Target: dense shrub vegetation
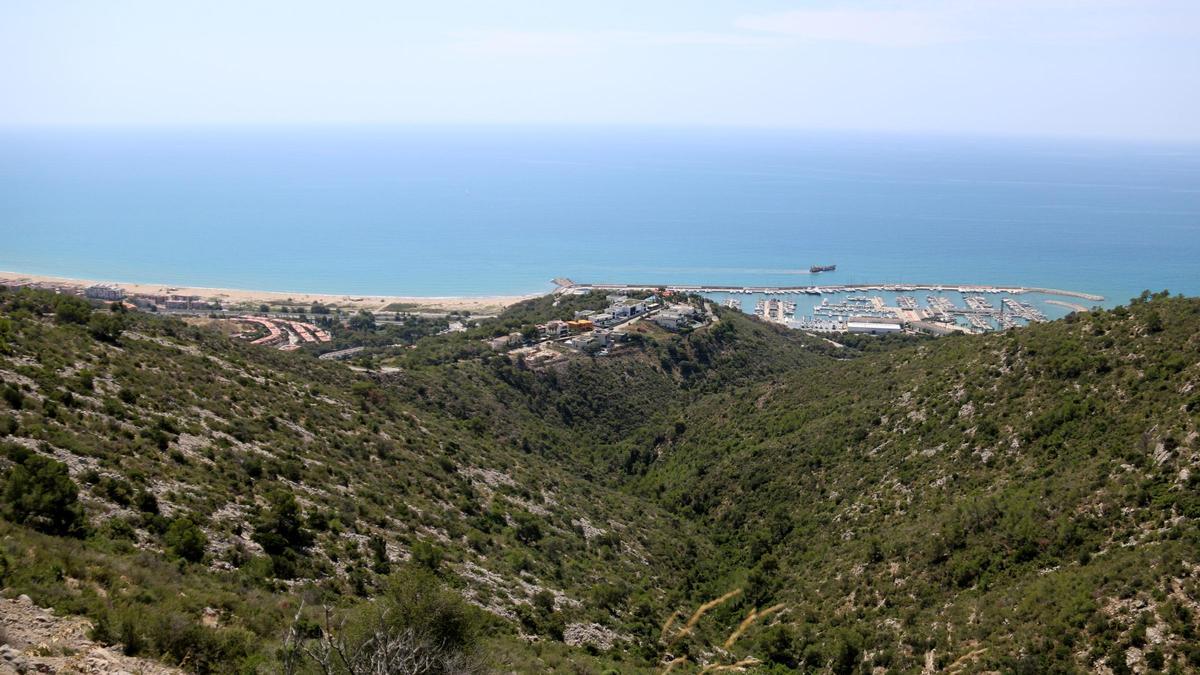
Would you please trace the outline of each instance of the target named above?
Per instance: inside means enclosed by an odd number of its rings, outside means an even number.
[[[578,355],[542,368],[491,350],[482,340],[603,304],[603,298],[540,298],[462,332],[443,334],[432,324],[404,335],[363,315],[347,331],[384,332],[365,357],[399,371],[361,372],[305,354],[260,349],[182,321],[94,307],[77,298],[26,290],[0,292],[0,587],[60,611],[91,616],[96,639],[199,672],[364,672],[402,657],[430,672],[517,671],[644,672],[673,659],[683,669],[755,659],[763,672],[953,669],[1011,672],[1182,671],[1198,668],[1199,531],[1200,301],[1148,294],[1121,308],[990,336],[846,341],[841,347],[720,309],[717,324],[681,335],[639,326],[627,347],[607,359]]]
[[[25,525],[45,533],[68,536],[81,536],[85,528],[84,514],[78,499],[78,491],[64,464],[40,455],[20,446],[7,446],[6,453],[12,465],[4,475],[2,495],[3,516],[13,522]]]

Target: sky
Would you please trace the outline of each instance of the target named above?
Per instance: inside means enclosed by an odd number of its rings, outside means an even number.
[[[603,0],[337,0],[1,0],[0,5],[0,125],[146,125],[469,124],[726,126],[888,132],[1200,140],[1200,0]]]

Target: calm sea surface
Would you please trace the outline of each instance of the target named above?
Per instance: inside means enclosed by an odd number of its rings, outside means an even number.
[[[566,276],[584,282],[772,284],[902,282],[1003,284],[1054,287],[1104,294],[1113,305],[1150,288],[1200,295],[1200,147],[1070,141],[992,140],[709,130],[401,128],[389,129],[0,131],[0,269],[86,278],[313,292],[432,295],[475,295],[548,291],[551,277]],[[838,272],[814,277],[804,273],[811,264],[837,264]]]

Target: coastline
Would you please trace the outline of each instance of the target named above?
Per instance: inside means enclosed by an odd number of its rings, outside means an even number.
[[[227,305],[252,305],[266,303],[293,303],[299,305],[310,305],[315,302],[353,310],[379,311],[392,304],[411,305],[413,310],[443,311],[468,311],[476,313],[494,313],[523,300],[539,297],[544,294],[477,296],[412,296],[332,294],[170,285],[166,284],[84,279],[34,274],[0,270],[0,285],[41,285],[80,291],[90,286],[101,284],[118,286],[129,294],[159,295],[164,294],[195,295],[204,300],[218,300]]]

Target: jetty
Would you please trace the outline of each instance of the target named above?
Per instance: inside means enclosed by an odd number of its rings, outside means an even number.
[[[1052,299],[1048,299],[1045,303],[1064,307],[1075,312],[1086,312],[1090,310],[1087,307],[1076,303]]]

